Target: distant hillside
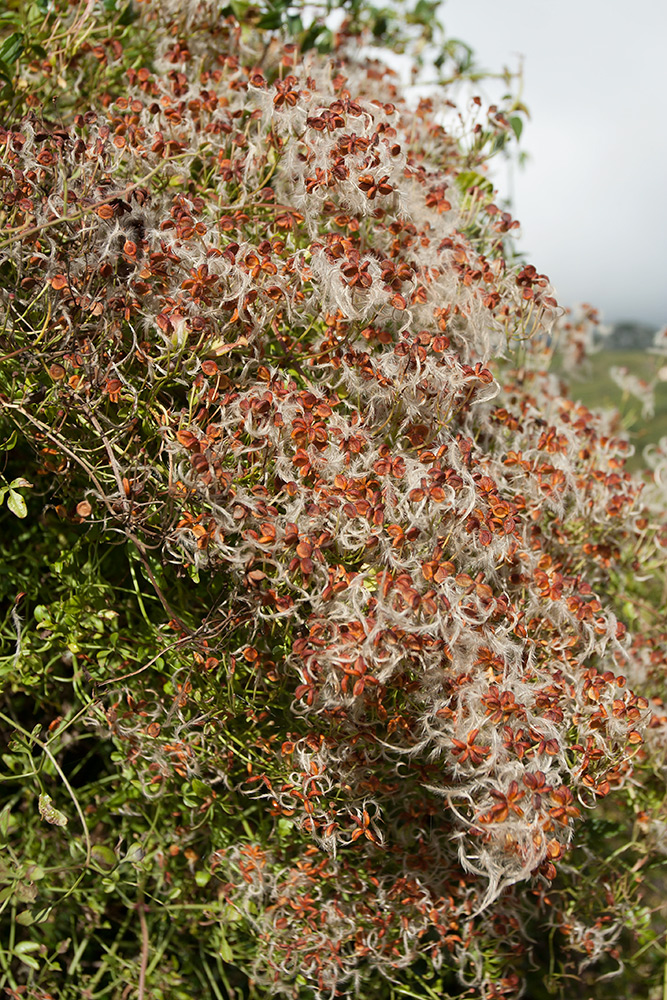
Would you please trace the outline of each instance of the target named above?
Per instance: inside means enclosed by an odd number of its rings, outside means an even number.
[[[602,346],[610,350],[644,350],[652,346],[656,328],[645,324],[629,321],[624,321],[612,325],[612,331],[609,335],[599,338]]]

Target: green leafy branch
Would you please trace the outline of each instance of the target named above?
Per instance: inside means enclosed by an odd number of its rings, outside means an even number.
[[[5,480],[6,485],[0,485],[0,505],[6,500],[8,509],[17,517],[23,520],[27,515],[27,507],[26,502],[19,489],[32,488],[32,484],[22,477],[17,477],[9,483]]]

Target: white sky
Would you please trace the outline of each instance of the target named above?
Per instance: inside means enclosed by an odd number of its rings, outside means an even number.
[[[514,214],[522,225],[519,245],[539,271],[548,275],[563,306],[588,301],[600,310],[606,322],[632,318],[661,328],[667,322],[667,3],[660,0],[448,0],[440,13],[448,34],[473,46],[478,62],[486,69],[516,68],[522,55],[524,68],[523,99],[532,114],[523,131],[522,147],[530,156],[527,166],[512,173]],[[508,179],[504,170],[496,177],[501,196],[508,194]]]

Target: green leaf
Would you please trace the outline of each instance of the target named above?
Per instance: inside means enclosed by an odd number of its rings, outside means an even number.
[[[25,878],[31,881],[38,881],[44,878],[46,873],[43,867],[36,863],[30,862],[26,862],[26,866],[24,874]]]
[[[103,845],[94,845],[91,850],[91,860],[98,869],[105,873],[111,872],[117,866],[118,862],[116,855],[112,849]]]
[[[272,10],[260,18],[258,22],[258,27],[270,30],[276,30],[280,28],[282,23],[282,12],[274,10]]]
[[[281,817],[278,821],[278,831],[281,838],[287,837],[292,835],[294,829],[294,825],[288,818]]]
[[[32,914],[29,910],[25,910],[17,914],[16,918],[16,922],[21,925],[26,926],[30,926],[33,922],[34,919]]]
[[[38,972],[40,967],[38,961],[34,958],[30,956],[22,956],[21,959],[22,963]]]
[[[37,942],[31,941],[22,941],[15,946],[14,950],[17,955],[22,955],[39,950],[41,945]]]
[[[6,442],[4,446],[4,450],[7,451],[13,450],[16,445],[18,438],[18,431],[15,429],[10,436]]]
[[[128,2],[125,6],[118,20],[118,24],[124,27],[128,26],[134,22],[138,17],[138,12],[135,11],[132,3]]]
[[[250,6],[249,0],[231,0],[230,5],[229,6],[233,14],[239,21],[243,21],[245,18]]]
[[[301,42],[301,51],[304,53],[314,48],[317,44],[322,34],[326,29],[325,26],[315,21],[307,30]]]
[[[39,971],[39,962],[35,958],[29,955],[25,954],[19,956],[22,963],[36,971]],[[18,947],[14,950],[18,950]]]
[[[294,36],[300,34],[303,30],[303,23],[301,17],[298,15],[294,15],[288,14],[286,17],[286,23],[289,34]]]
[[[39,970],[39,962],[29,953],[41,950],[41,946],[37,941],[22,941],[15,945],[14,950],[15,955],[27,966],[35,970]]]
[[[464,193],[474,186],[490,194],[493,190],[493,186],[489,180],[481,174],[475,171],[463,171],[457,177],[455,182],[458,188]]]
[[[24,498],[17,492],[10,488],[7,503],[8,508],[19,518],[22,519],[27,516],[27,507]]]
[[[316,46],[317,50],[320,54],[326,54],[332,51],[334,41],[334,37],[332,31],[328,28],[326,26],[318,38]]]
[[[134,842],[128,849],[123,859],[124,862],[129,862],[135,864],[140,862],[144,858],[145,852],[143,848],[139,842]]]
[[[14,32],[6,38],[0,47],[0,60],[8,66],[15,62],[19,58],[23,51],[24,45],[24,35],[20,32]]]
[[[221,935],[219,951],[220,956],[223,961],[229,964],[233,963],[233,952],[224,935]]]
[[[509,124],[518,141],[521,136],[523,128],[523,121],[520,117],[516,116],[509,117]]]
[[[6,805],[0,813],[0,843],[6,842],[8,836],[12,818],[11,809],[11,805]]]

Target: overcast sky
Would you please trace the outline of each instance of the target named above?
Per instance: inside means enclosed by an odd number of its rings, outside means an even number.
[[[515,68],[523,55],[524,99],[532,115],[522,135],[522,147],[531,157],[523,169],[513,171],[514,213],[522,225],[520,245],[538,269],[549,276],[563,306],[587,301],[600,309],[606,322],[633,319],[659,327],[667,325],[667,6],[660,0],[448,0],[441,13],[448,35],[470,43],[484,69]],[[504,171],[496,177],[502,195],[507,193],[508,178]]]

